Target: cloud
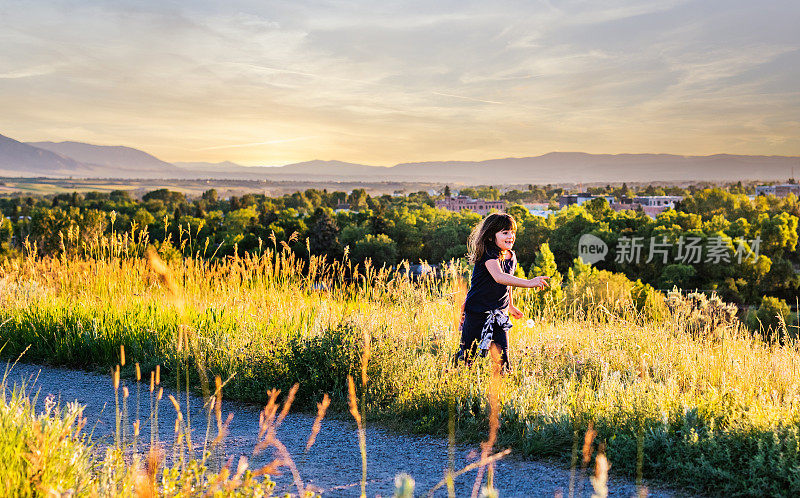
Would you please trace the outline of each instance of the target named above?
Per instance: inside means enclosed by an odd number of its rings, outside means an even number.
[[[0,79],[13,79],[26,78],[45,75],[53,73],[57,68],[50,66],[36,66],[30,68],[14,70],[7,72],[0,72]]]
[[[235,1],[227,5],[203,0],[184,5],[147,1],[135,4],[32,0],[22,9],[4,8],[0,21],[0,100],[0,132],[28,140],[93,140],[105,143],[154,144],[151,151],[169,160],[233,160],[254,165],[323,157],[380,164],[427,159],[483,159],[497,156],[538,154],[554,150],[633,151],[690,153],[711,150],[747,153],[800,153],[794,134],[800,107],[795,88],[800,40],[793,25],[800,7],[783,1],[760,6],[741,0],[552,1],[492,3],[455,1],[386,3],[354,0],[335,4],[301,1]],[[63,130],[64,136],[46,136],[52,130]],[[265,142],[263,137],[295,137]]]
[[[474,98],[466,96],[462,96],[445,93],[439,92],[432,92],[432,94],[442,96],[472,101],[482,103],[503,105],[503,102]]]

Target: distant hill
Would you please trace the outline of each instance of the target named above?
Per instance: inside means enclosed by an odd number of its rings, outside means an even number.
[[[405,163],[385,168],[332,161],[313,161],[272,168],[262,168],[264,174],[276,179],[296,179],[304,175],[329,179],[347,179],[362,178],[366,180],[429,181],[494,184],[530,183],[539,184],[615,182],[684,181],[788,180],[794,165],[800,173],[800,157],[774,156],[746,156],[736,155],[686,156],[663,154],[630,154],[604,155],[568,152],[554,152],[534,157],[493,159],[484,161],[448,161]]]
[[[262,177],[266,175],[272,177],[285,177],[293,180],[303,176],[318,178],[348,178],[361,177],[365,175],[372,177],[385,174],[390,168],[357,164],[338,161],[313,160],[282,166],[244,166],[228,161],[217,163],[189,162],[179,162],[173,163],[186,171],[203,172],[217,174],[229,174]]]
[[[122,146],[101,146],[76,142],[39,142],[23,143],[0,135],[0,176],[39,176],[103,178],[237,179],[283,181],[402,182],[438,182],[456,184],[552,184],[575,183],[721,181],[754,180],[775,181],[788,180],[795,166],[800,171],[800,156],[754,156],[721,154],[706,156],[688,156],[664,154],[592,154],[577,152],[554,152],[535,157],[505,158],[480,161],[446,161],[403,163],[389,167],[383,167],[327,160],[315,160],[280,166],[244,166],[228,161],[220,163],[185,162],[171,164],[140,150]]]
[[[101,166],[115,170],[138,172],[152,172],[166,175],[177,174],[182,171],[172,164],[161,160],[141,150],[123,146],[103,146],[71,141],[63,142],[28,142],[28,145],[53,152],[86,164]]]
[[[29,177],[40,176],[68,176],[74,174],[90,173],[92,168],[68,157],[23,143],[0,134],[0,174],[7,176],[25,176]]]

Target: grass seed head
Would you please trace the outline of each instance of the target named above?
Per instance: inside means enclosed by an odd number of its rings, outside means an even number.
[[[314,443],[317,436],[321,428],[321,422],[325,415],[328,408],[330,404],[330,399],[327,393],[324,394],[322,402],[317,404],[318,409],[316,418],[313,424],[311,433],[307,442],[306,449],[305,451],[308,451]]]
[[[591,458],[592,454],[592,445],[597,432],[593,429],[593,424],[590,420],[588,428],[585,435],[584,442],[582,450],[583,460],[583,465],[586,466],[589,462]]]
[[[361,423],[361,417],[358,408],[356,395],[355,386],[352,376],[348,375],[348,394],[349,410],[360,429]]]
[[[366,387],[368,379],[367,373],[368,363],[371,356],[371,340],[369,332],[365,327],[363,330],[363,342],[364,340],[363,351],[361,360],[361,374],[362,388]]]
[[[157,274],[162,283],[173,297],[177,299],[179,296],[179,290],[172,277],[170,270],[160,257],[155,249],[152,246],[148,247],[146,255],[149,265],[153,272]]]
[[[591,481],[594,491],[593,498],[606,498],[608,495],[608,489],[607,485],[608,477],[608,472],[611,466],[607,459],[604,449],[600,448],[595,459],[595,475],[591,477]]]
[[[299,388],[299,384],[295,383],[291,388],[284,403],[283,407],[277,419],[276,426],[280,425],[284,419],[286,417],[295,398],[295,396]]]

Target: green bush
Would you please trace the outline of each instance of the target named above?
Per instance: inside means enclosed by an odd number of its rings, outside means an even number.
[[[764,332],[774,337],[778,337],[787,332],[786,324],[790,315],[790,311],[789,307],[785,301],[776,297],[764,296],[760,305],[755,313],[751,313],[748,317],[747,323],[750,328],[756,331]]]
[[[397,255],[397,244],[385,234],[374,235],[370,234],[366,234],[363,239],[355,242],[352,248],[351,256],[354,262],[363,262],[367,259],[371,259],[373,266],[377,268],[384,266],[391,266],[396,263]]]
[[[565,291],[567,308],[582,313],[586,316],[592,315],[598,318],[613,316],[642,319],[647,321],[660,320],[665,316],[667,311],[663,296],[650,286],[639,281],[633,282],[623,274],[600,270],[585,264],[578,258],[573,267],[569,269]]]

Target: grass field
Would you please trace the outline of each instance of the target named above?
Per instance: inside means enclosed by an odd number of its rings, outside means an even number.
[[[52,397],[40,401],[37,395],[26,392],[26,386],[9,387],[4,376],[0,389],[3,394],[0,400],[0,447],[3,456],[0,460],[1,491],[4,496],[26,497],[45,496],[135,496],[141,498],[159,496],[168,497],[191,496],[272,496],[276,485],[267,475],[275,469],[268,466],[257,469],[247,469],[245,458],[236,469],[220,465],[208,457],[182,458],[176,455],[166,459],[163,448],[141,453],[129,449],[121,451],[122,446],[109,447],[102,451],[96,448],[83,430],[86,421],[82,416],[82,407],[75,402],[60,407]]]
[[[4,262],[0,274],[0,340],[6,344],[2,354],[13,358],[27,348],[25,360],[108,371],[119,362],[120,345],[124,345],[128,360],[122,375],[133,376],[133,361],[147,373],[159,365],[164,378],[199,386],[203,378],[232,378],[225,387],[228,398],[265,403],[269,397],[264,385],[287,391],[295,383],[299,384],[295,406],[311,410],[327,392],[340,412],[347,409],[347,375],[354,376],[367,420],[385,420],[411,431],[445,435],[452,419],[458,440],[483,441],[489,428],[487,393],[491,370],[488,360],[456,368],[450,363],[459,341],[455,324],[463,288],[458,267],[438,279],[426,278],[416,281],[368,268],[355,272],[338,263],[330,266],[314,258],[306,263],[283,251],[266,250],[263,254],[213,262],[191,259],[177,260],[164,267],[159,260],[106,258],[97,260],[29,258]],[[498,388],[499,424],[495,449],[508,447],[533,458],[554,457],[568,465],[577,463],[587,426],[597,431],[596,447],[603,447],[615,471],[635,477],[651,477],[692,490],[719,496],[788,496],[800,494],[800,359],[797,342],[767,343],[736,326],[720,326],[712,330],[691,329],[675,314],[655,323],[632,312],[611,313],[601,311],[517,322],[511,333],[511,373],[502,377]],[[519,292],[516,297],[525,312],[531,296]]]

